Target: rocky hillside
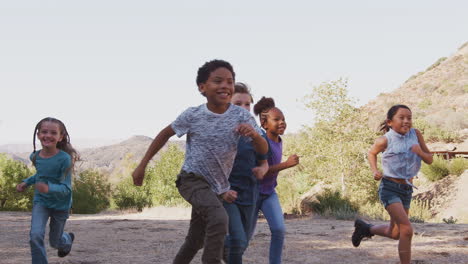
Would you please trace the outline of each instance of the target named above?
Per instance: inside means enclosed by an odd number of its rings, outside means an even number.
[[[412,76],[397,89],[389,93],[383,93],[363,107],[365,112],[371,113],[371,117],[369,125],[375,129],[385,116],[387,110],[394,104],[406,104],[412,109],[414,117],[424,119],[432,124],[447,130],[456,131],[462,131],[468,128],[468,42],[462,46],[452,55],[446,58],[441,58],[425,70]]]

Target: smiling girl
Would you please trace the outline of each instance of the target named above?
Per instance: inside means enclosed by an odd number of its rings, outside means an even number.
[[[75,161],[78,160],[78,155],[75,149],[70,145],[70,138],[63,122],[54,118],[48,117],[41,120],[35,127],[33,142],[34,150],[30,157],[31,160],[36,169],[36,174],[26,179],[21,183],[17,185],[17,191],[22,192],[30,185],[35,184],[30,235],[30,240],[32,263],[48,263],[44,241],[45,230],[47,222],[50,217],[50,223],[49,242],[52,247],[58,249],[58,257],[65,257],[71,250],[75,234],[64,232],[65,223],[69,216],[69,212],[72,202],[72,189],[71,172]],[[36,135],[41,143],[42,149],[37,152],[35,148],[35,141]]]
[[[255,227],[260,209],[267,220],[271,233],[271,238],[269,256],[269,264],[281,263],[282,252],[285,233],[284,217],[278,197],[275,191],[277,184],[277,178],[280,171],[296,166],[299,162],[299,157],[295,154],[290,156],[286,161],[282,162],[282,140],[280,136],[284,134],[286,127],[286,123],[285,118],[281,110],[275,106],[275,101],[271,98],[262,97],[254,107],[254,113],[259,116],[260,121],[262,128],[266,131],[267,139],[270,149],[268,160],[269,169],[263,179],[259,181],[259,196],[257,203],[254,220],[250,234],[251,236]]]
[[[379,197],[381,201],[391,218],[390,223],[383,225],[371,225],[359,219],[355,220],[355,230],[352,236],[352,243],[357,248],[364,237],[370,237],[377,235],[399,240],[398,249],[401,264],[407,264],[411,262],[411,242],[413,233],[413,229],[408,216],[414,186],[412,182],[413,177],[416,176],[421,166],[421,160],[428,164],[432,163],[433,159],[420,131],[412,127],[412,113],[408,106],[402,105],[394,105],[388,110],[386,119],[381,125],[381,131],[386,132],[384,135],[376,139],[368,154],[369,163],[375,180],[381,180],[379,188]],[[377,168],[377,155],[382,152],[382,161],[383,173]]]

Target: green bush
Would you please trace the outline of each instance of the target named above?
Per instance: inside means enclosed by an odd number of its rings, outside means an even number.
[[[122,209],[136,208],[138,211],[142,211],[144,207],[150,207],[156,205],[174,206],[175,205],[186,205],[185,201],[180,195],[175,185],[176,177],[180,170],[184,159],[184,155],[177,145],[171,144],[165,151],[161,153],[160,159],[147,168],[144,180],[142,187],[134,186],[132,178],[128,175],[118,184],[113,195],[113,198],[117,208]]]
[[[154,165],[147,170],[147,176],[150,176],[152,188],[153,188],[153,205],[171,206],[184,205],[188,205],[179,193],[175,185],[176,178],[180,171],[184,161],[184,153],[176,144],[171,144],[161,155],[160,159],[154,163]]]
[[[458,158],[453,159],[450,161],[450,165],[449,168],[450,174],[460,176],[464,171],[468,169],[468,159],[466,159],[462,157],[458,157]]]
[[[0,154],[0,211],[24,211],[31,210],[34,191],[34,186],[27,188],[25,192],[20,193],[16,191],[16,185],[20,183],[23,180],[33,175],[34,171],[21,162],[12,159],[3,154]]]
[[[323,193],[317,196],[318,203],[312,203],[311,206],[314,212],[316,212],[321,215],[328,216],[333,216],[340,219],[352,219],[356,216],[358,211],[356,207],[352,205],[350,201],[342,196],[341,192],[337,190],[325,189]]]
[[[421,171],[426,177],[428,179],[433,182],[441,179],[445,177],[450,174],[449,167],[449,163],[441,157],[437,156],[434,156],[433,163],[429,165],[425,163],[422,164]]]
[[[134,185],[132,178],[127,177],[123,180],[117,185],[115,190],[113,196],[114,201],[118,209],[127,209],[134,208],[141,212],[145,207],[150,207],[153,205],[152,192],[151,186],[148,182],[148,177],[145,177],[145,180],[142,186],[140,187]]]
[[[111,186],[106,176],[95,170],[86,170],[78,174],[80,176],[73,178],[73,203],[72,207],[74,213],[90,214],[97,213],[108,208],[110,204]]]

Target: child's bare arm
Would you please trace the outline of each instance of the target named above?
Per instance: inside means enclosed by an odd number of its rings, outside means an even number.
[[[290,168],[295,166],[299,164],[299,156],[295,154],[289,156],[287,160],[278,164],[270,166],[268,170],[268,174],[278,172],[282,170]]]
[[[413,145],[411,148],[412,151],[421,157],[421,158],[425,163],[430,164],[433,162],[433,156],[432,154],[425,143],[424,139],[420,131],[416,129],[416,133],[418,138],[419,145],[417,144]]]
[[[139,164],[132,174],[133,179],[135,186],[141,186],[143,182],[144,175],[146,166],[156,153],[166,144],[170,137],[176,134],[175,133],[170,124],[162,130],[160,132],[153,141]]]
[[[269,168],[267,160],[259,160],[259,166],[253,168],[252,170],[254,175],[255,175],[256,179],[261,180],[263,179],[265,174],[267,173]]]
[[[382,137],[377,138],[368,153],[368,160],[375,180],[380,180],[383,176],[382,172],[378,170],[377,163],[377,155],[385,150],[387,146],[387,141],[386,137],[382,136]]]

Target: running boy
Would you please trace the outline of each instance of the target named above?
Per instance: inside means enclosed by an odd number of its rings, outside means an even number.
[[[231,98],[234,91],[235,73],[232,67],[228,62],[220,60],[211,60],[198,69],[198,73],[196,81],[199,91],[207,99],[207,103],[196,107],[191,107],[184,111],[176,120],[161,131],[153,141],[139,165],[132,174],[135,185],[141,185],[144,177],[145,168],[151,159],[173,135],[182,136],[187,134],[185,159],[181,172],[177,177],[176,184],[180,194],[192,205],[192,213],[189,230],[184,243],[177,254],[173,263],[177,264],[190,262],[196,254],[198,250],[204,247],[202,258],[202,263],[221,263],[224,240],[228,230],[228,217],[221,201],[232,202],[237,198],[237,193],[230,189],[228,178],[236,155],[238,142],[241,136],[251,138],[255,151],[266,155],[268,146],[252,115],[246,110],[230,103]]]

